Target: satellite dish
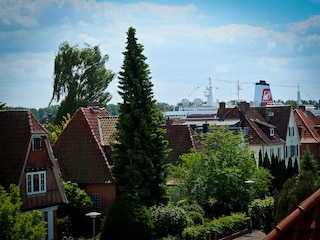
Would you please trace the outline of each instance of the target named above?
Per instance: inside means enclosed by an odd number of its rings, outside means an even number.
[[[182,99],[182,103],[183,107],[189,107],[190,106],[190,102],[187,98],[183,98],[185,99]]]
[[[201,106],[203,103],[202,99],[200,98],[195,98],[193,102],[195,106]]]

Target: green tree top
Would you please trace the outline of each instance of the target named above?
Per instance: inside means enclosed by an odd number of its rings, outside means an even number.
[[[54,76],[53,93],[49,105],[55,100],[58,102],[62,100],[61,104],[56,117],[55,124],[59,124],[64,116],[68,113],[72,116],[78,107],[86,107],[89,102],[98,102],[101,106],[105,107],[108,102],[111,98],[111,94],[105,91],[115,75],[112,71],[106,69],[105,65],[108,60],[108,55],[102,55],[98,46],[92,47],[86,44],[82,50],[77,46],[70,46],[68,42],[64,42],[59,46],[59,50],[55,57],[54,70]]]
[[[176,166],[174,174],[177,179],[181,184],[179,185],[182,192],[188,199],[193,200],[202,205],[212,203],[219,206],[219,210],[223,210],[228,205],[233,205],[243,203],[248,203],[249,198],[248,194],[250,190],[251,197],[263,197],[268,193],[271,182],[271,176],[269,172],[263,168],[258,168],[250,150],[244,140],[243,133],[236,133],[230,130],[226,127],[212,127],[209,132],[201,135],[202,143],[204,150],[202,151],[189,153],[182,156],[182,166]],[[252,180],[255,182],[250,185],[244,183],[248,180]]]
[[[135,35],[136,30],[130,27],[127,33],[127,44],[122,68],[119,79],[119,93],[123,100],[119,105],[119,118],[117,124],[117,141],[119,142],[114,145],[115,151],[113,171],[119,187],[120,193],[123,194],[138,196],[142,202],[148,206],[164,201],[166,193],[165,185],[166,175],[164,161],[167,156],[167,141],[164,140],[164,130],[160,128],[160,124],[163,119],[162,115],[153,98],[152,84],[148,64],[144,61],[147,59],[143,54],[143,46],[137,43]]]

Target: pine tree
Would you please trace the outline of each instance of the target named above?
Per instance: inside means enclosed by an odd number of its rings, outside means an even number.
[[[164,162],[168,154],[167,149],[167,141],[164,140],[164,130],[160,128],[160,124],[164,119],[153,97],[153,93],[149,67],[145,60],[147,59],[143,54],[143,46],[137,43],[135,35],[136,30],[130,27],[127,33],[127,45],[124,53],[124,60],[119,79],[119,93],[123,100],[119,105],[119,117],[117,125],[117,142],[114,146],[115,151],[113,172],[119,187],[119,193],[125,195],[138,196],[143,203],[148,206],[166,201],[166,189],[165,185],[166,175],[166,169]]]

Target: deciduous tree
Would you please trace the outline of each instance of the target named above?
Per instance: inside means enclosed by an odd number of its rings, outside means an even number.
[[[8,192],[0,185],[0,239],[12,240],[21,239],[30,240],[41,239],[46,236],[46,223],[42,221],[41,222],[42,214],[40,211],[36,210],[29,212],[21,213],[20,209],[22,205],[21,198],[19,192],[19,188],[15,185],[10,185],[10,191]]]
[[[119,74],[119,93],[123,100],[119,105],[119,118],[116,126],[117,130],[117,142],[114,146],[115,151],[113,172],[119,187],[120,194],[138,196],[143,203],[147,206],[166,201],[166,189],[165,185],[166,177],[166,168],[164,162],[167,156],[167,141],[164,140],[164,130],[159,127],[163,117],[153,98],[153,93],[149,67],[143,54],[143,46],[137,42],[135,35],[136,31],[134,28],[130,27],[127,33],[127,44],[122,67],[122,71]]]
[[[108,55],[102,55],[98,46],[90,47],[92,46],[86,44],[82,50],[77,46],[70,46],[68,42],[64,42],[59,46],[59,50],[55,57],[54,70],[54,76],[53,93],[49,105],[55,100],[58,102],[62,100],[61,104],[55,119],[55,124],[60,124],[62,117],[68,113],[72,116],[78,107],[86,107],[89,102],[98,102],[101,107],[105,107],[107,103],[111,98],[111,94],[105,91],[106,89],[114,77],[116,75],[111,71],[106,69],[105,64],[108,60]]]
[[[219,213],[225,214],[227,209],[231,206],[243,203],[248,203],[249,195],[251,193],[251,198],[256,197],[262,197],[267,194],[271,183],[271,175],[266,169],[257,167],[251,152],[246,144],[242,133],[235,133],[229,130],[225,127],[212,127],[209,132],[201,135],[204,150],[199,152],[192,152],[182,156],[182,165],[176,167],[175,173],[183,194],[189,199],[197,201],[201,205],[212,203],[217,207],[217,211],[223,211]],[[255,182],[250,185],[245,183],[246,180],[252,180]]]

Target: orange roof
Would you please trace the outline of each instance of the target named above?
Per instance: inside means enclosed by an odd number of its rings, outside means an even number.
[[[295,119],[299,128],[301,143],[320,143],[320,134],[318,131],[320,128],[320,120],[316,117],[309,111],[305,111],[301,109],[297,109],[294,111]]]
[[[79,183],[88,184],[112,182],[114,181],[106,154],[103,149],[103,139],[101,128],[99,125],[99,119],[105,117],[109,117],[110,115],[106,110],[101,108],[97,109],[90,107],[88,108],[79,108],[74,115],[67,126],[53,146],[54,155],[55,155],[59,162],[62,174],[64,180],[70,180]]]
[[[320,188],[317,191],[304,201],[290,214],[280,222],[276,226],[263,240],[300,240],[320,239]]]

